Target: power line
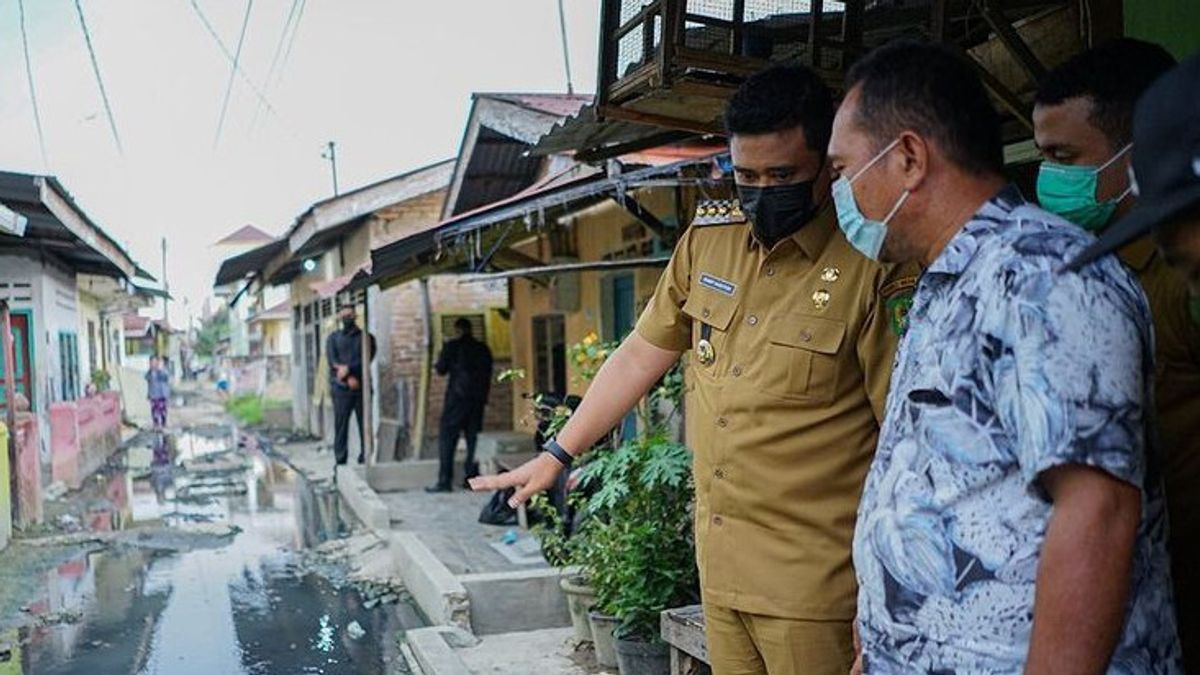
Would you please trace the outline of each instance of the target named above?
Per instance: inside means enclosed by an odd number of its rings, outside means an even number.
[[[245,85],[251,89],[265,109],[281,123],[285,129],[294,139],[298,140],[296,134],[284,124],[282,119],[260,88],[253,81],[240,65],[236,65],[234,70]],[[195,0],[190,0],[191,5],[201,23],[222,53],[231,64],[235,63],[234,55],[229,50],[222,39]]]
[[[297,16],[283,58],[276,80],[278,82],[282,81],[282,74],[288,64],[304,12],[307,4],[307,0],[300,0]]]
[[[123,156],[123,148],[114,118],[108,95],[102,78],[95,51],[80,0],[75,0],[75,4],[89,54],[93,70],[113,137],[119,154]]]
[[[19,22],[24,54],[25,65],[29,90],[39,147],[44,168],[48,170],[49,165],[47,157],[45,142],[34,80],[25,19],[24,0],[18,0]]]
[[[243,47],[253,4],[253,0],[247,0],[246,9],[237,45],[235,51],[232,66],[222,104],[214,141],[214,149],[218,146],[220,140],[234,82],[239,68],[240,55]]]
[[[279,64],[280,59],[291,28],[296,15],[297,10],[302,0],[292,0],[291,7],[287,16],[273,55],[271,63],[263,85],[264,90],[269,90],[272,79]],[[251,124],[252,129],[256,125],[262,110],[261,102],[256,108]]]

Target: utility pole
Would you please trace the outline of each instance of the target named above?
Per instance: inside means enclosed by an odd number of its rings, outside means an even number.
[[[161,240],[162,260],[162,276],[164,293],[163,300],[163,317],[164,323],[168,321],[169,284],[167,276],[167,241],[164,235]]]
[[[563,0],[558,0],[557,4],[558,8],[564,65],[566,75],[567,95],[574,95],[569,52],[567,31]]]
[[[331,167],[333,187],[333,193],[335,197],[339,195],[337,168],[336,143],[330,140],[327,144],[327,149],[322,153],[322,157],[329,160]]]

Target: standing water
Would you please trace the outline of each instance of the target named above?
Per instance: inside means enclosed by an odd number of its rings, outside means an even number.
[[[404,630],[422,624],[410,603],[383,604],[311,570],[304,548],[346,534],[338,513],[336,493],[327,486],[310,484],[299,474],[262,452],[240,449],[228,428],[221,433],[148,434],[122,453],[84,489],[88,504],[81,525],[94,531],[157,525],[170,529],[235,528],[236,533],[199,546],[141,545],[117,546],[79,554],[37,578],[36,600],[26,608],[39,625],[21,629],[6,663],[0,660],[0,673],[143,673],[148,674],[405,673],[398,640]]]

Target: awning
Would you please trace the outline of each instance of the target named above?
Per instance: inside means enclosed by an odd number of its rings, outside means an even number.
[[[223,261],[218,271],[214,286],[221,287],[242,280],[249,276],[260,272],[268,262],[287,247],[288,243],[286,239],[279,239]]]
[[[670,255],[647,258],[640,258],[594,261],[556,264],[536,266],[487,274],[476,274],[464,279],[460,283],[476,283],[515,278],[520,278],[594,271],[606,271],[665,266],[670,260]]]
[[[696,133],[690,131],[667,129],[661,127],[629,121],[610,119],[600,120],[595,105],[588,105],[572,116],[555,125],[549,132],[538,141],[531,154],[536,155],[550,155],[569,152],[579,161],[596,161],[669,144],[696,137]]]
[[[715,156],[692,158],[659,166],[653,166],[610,177],[599,173],[592,174],[550,184],[542,184],[505,200],[447,220],[435,227],[372,251],[372,272],[358,274],[348,287],[353,290],[378,284],[389,286],[439,271],[446,263],[437,256],[446,246],[478,232],[480,236],[474,242],[478,248],[478,257],[485,258],[502,244],[507,234],[519,223],[531,228],[534,217],[544,222],[599,201],[624,195],[630,190],[647,187],[677,186],[705,182],[699,178],[682,175],[687,170],[695,171],[711,165]]]

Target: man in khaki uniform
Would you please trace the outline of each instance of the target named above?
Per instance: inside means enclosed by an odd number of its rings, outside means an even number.
[[[730,103],[726,117],[740,202],[702,202],[634,332],[604,365],[572,419],[543,455],[512,473],[472,482],[476,490],[523,486],[514,498],[516,504],[549,487],[560,471],[620,420],[686,350],[690,349],[686,439],[695,456],[696,536],[710,660],[717,675],[845,674],[853,663],[852,628],[856,591],[850,551],[857,504],[881,423],[896,343],[903,326],[915,274],[875,264],[855,251],[838,229],[824,156],[833,114],[831,94],[808,69],[775,67],[748,79]]]
[[[1138,199],[1133,193],[1129,173],[1131,155],[1139,150],[1132,141],[1135,104],[1149,87],[1176,64],[1171,54],[1157,45],[1125,37],[1083,52],[1049,73],[1039,86],[1034,112],[1035,138],[1045,158],[1039,174],[1038,195],[1043,207],[1087,229],[1102,233],[1133,209]],[[1155,399],[1158,427],[1166,457],[1165,480],[1170,528],[1169,548],[1171,554],[1178,627],[1188,672],[1200,672],[1200,582],[1194,573],[1200,562],[1200,504],[1195,487],[1200,479],[1200,326],[1189,315],[1189,293],[1185,277],[1170,266],[1148,233],[1117,250],[1118,256],[1138,277],[1152,310],[1155,338]]]

